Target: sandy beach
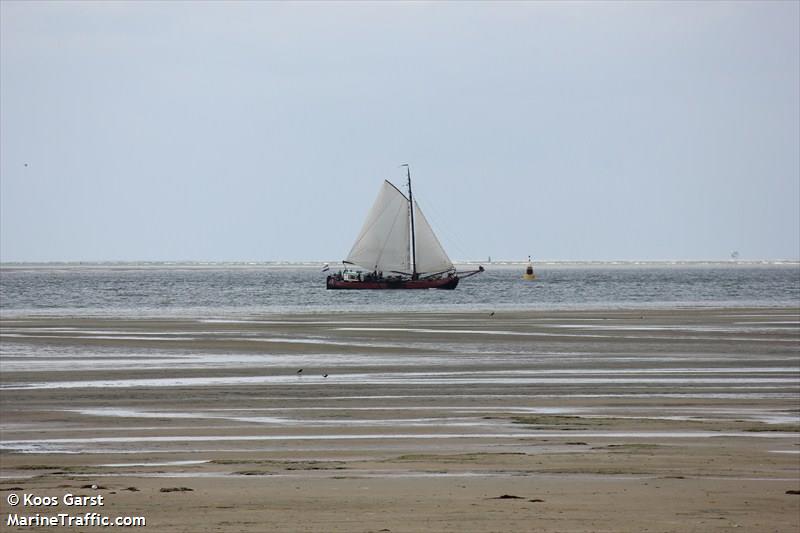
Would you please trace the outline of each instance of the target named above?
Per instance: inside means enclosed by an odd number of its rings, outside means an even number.
[[[800,311],[796,308],[695,308],[670,310],[608,310],[276,315],[208,318],[173,318],[25,316],[2,319],[2,358],[0,482],[3,530],[49,531],[54,528],[8,524],[9,516],[99,513],[106,516],[144,516],[147,531],[515,532],[520,531],[751,531],[794,532],[800,529]],[[11,494],[59,497],[55,507],[8,503]],[[104,506],[65,506],[65,494],[103,495]]]

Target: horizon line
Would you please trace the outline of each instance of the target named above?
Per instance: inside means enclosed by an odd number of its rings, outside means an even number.
[[[343,262],[339,260],[322,260],[318,259],[286,260],[201,260],[194,259],[176,260],[151,259],[135,260],[102,259],[98,260],[37,260],[33,261],[25,260],[0,261],[0,266],[23,265],[100,265],[104,264],[129,265],[144,264],[177,265],[261,265],[277,264],[320,265],[328,264],[333,265]],[[613,264],[704,263],[741,264],[786,263],[800,263],[800,258],[764,258],[744,259],[735,259],[532,259],[533,263],[563,264],[578,263]],[[476,259],[459,259],[452,262],[456,264],[526,264],[528,259],[495,259],[491,261]]]

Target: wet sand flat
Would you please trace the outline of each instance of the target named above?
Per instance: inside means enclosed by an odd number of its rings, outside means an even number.
[[[719,531],[740,527],[744,531],[797,531],[800,524],[800,462],[800,310],[796,308],[695,308],[664,310],[499,311],[495,312],[264,315],[170,318],[27,316],[3,318],[1,326],[0,506],[4,523],[9,513],[57,513],[66,507],[10,507],[7,494],[63,495],[67,492],[106,496],[104,508],[65,511],[145,516],[149,531]],[[19,530],[52,530],[18,525]]]

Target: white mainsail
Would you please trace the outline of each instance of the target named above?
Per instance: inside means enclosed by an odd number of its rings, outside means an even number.
[[[416,268],[419,273],[433,273],[451,270],[454,266],[438,240],[427,220],[416,202],[414,202],[415,224],[415,234]]]
[[[408,199],[388,181],[384,181],[383,185],[376,200],[371,209],[356,241],[347,257],[346,262],[355,264],[370,270],[382,271],[387,273],[395,271],[407,273],[411,271],[410,250],[410,236]]]

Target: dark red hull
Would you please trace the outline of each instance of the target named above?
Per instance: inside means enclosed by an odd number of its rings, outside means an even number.
[[[351,281],[339,280],[330,275],[327,279],[326,288],[340,290],[396,290],[419,289],[441,289],[450,290],[455,289],[459,281],[459,277],[457,276],[439,279],[422,279],[418,280],[402,279],[390,280],[392,279],[386,279],[366,281]]]

